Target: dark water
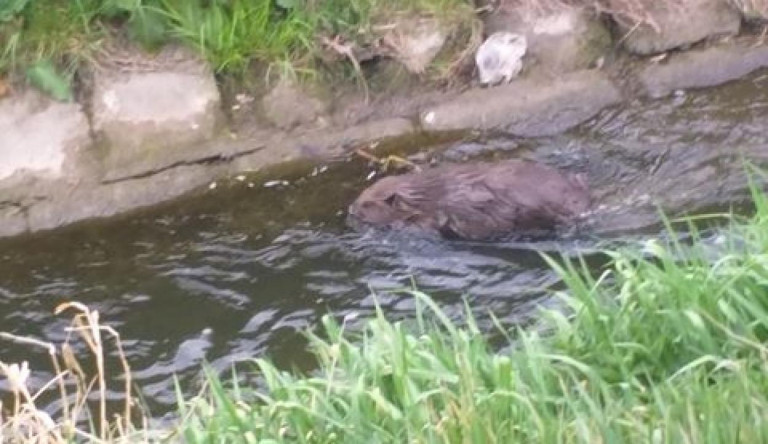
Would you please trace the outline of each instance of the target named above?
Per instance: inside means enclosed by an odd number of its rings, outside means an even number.
[[[53,342],[63,341],[68,318],[51,313],[57,304],[75,299],[99,310],[104,322],[119,330],[137,382],[153,414],[162,414],[175,406],[172,377],[176,373],[189,393],[195,393],[204,361],[223,371],[236,361],[268,356],[286,367],[312,368],[301,331],[316,326],[320,317],[331,311],[338,316],[371,314],[377,301],[394,319],[411,316],[414,302],[405,294],[384,291],[415,286],[433,295],[451,316],[461,316],[464,296],[481,318],[490,312],[510,324],[522,322],[535,314],[535,307],[548,301],[548,289],[559,282],[539,257],[539,250],[555,254],[589,253],[604,240],[633,242],[637,236],[658,233],[656,202],[674,213],[703,211],[742,201],[745,189],[741,155],[759,160],[768,152],[768,77],[761,75],[705,93],[689,93],[658,101],[633,103],[628,109],[605,111],[582,129],[557,137],[527,141],[485,136],[427,147],[413,158],[422,162],[518,156],[532,157],[574,171],[588,172],[599,209],[589,224],[561,239],[535,243],[505,242],[483,243],[449,242],[403,236],[352,232],[344,226],[344,209],[365,185],[370,169],[360,158],[334,164],[300,177],[249,176],[219,182],[216,187],[160,208],[109,221],[88,223],[54,232],[0,242],[0,330]],[[0,341],[0,361],[9,362],[28,360],[36,371],[51,368],[45,351]],[[38,387],[52,375],[43,371],[33,374]],[[263,185],[279,178],[289,180],[269,187]]]

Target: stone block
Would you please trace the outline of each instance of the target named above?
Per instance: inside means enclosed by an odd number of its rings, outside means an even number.
[[[56,179],[74,176],[84,167],[83,158],[91,144],[88,121],[79,104],[58,102],[35,91],[27,91],[8,96],[0,100],[0,181],[14,175],[34,174],[45,178]]]
[[[496,32],[505,31],[525,35],[527,42],[527,59],[552,74],[560,74],[590,68],[610,49],[611,41],[610,33],[594,13],[582,8],[559,6],[545,10],[529,9],[511,2],[503,2],[500,7],[484,17],[485,34],[490,35]]]
[[[684,52],[672,55],[662,63],[649,65],[639,72],[639,78],[647,95],[654,97],[661,97],[678,90],[710,87],[720,85],[741,78],[760,68],[768,67],[768,47],[764,46],[756,47],[741,46],[732,44]]]
[[[619,28],[624,47],[632,53],[643,55],[658,53],[696,43],[709,37],[739,34],[741,18],[738,12],[728,4],[726,0],[684,0],[679,3],[664,1],[651,1],[645,0],[643,4],[647,14],[654,23],[655,27],[647,23],[638,24],[619,20]]]
[[[386,44],[393,52],[394,58],[403,64],[408,71],[417,74],[423,73],[442,49],[448,38],[448,33],[444,26],[436,18],[418,17],[397,18],[392,29],[385,33],[383,39]]]
[[[274,126],[284,130],[289,130],[301,125],[315,124],[327,111],[327,106],[323,101],[307,93],[296,83],[287,79],[283,79],[268,93],[262,98],[262,105],[265,116]]]
[[[144,69],[127,69],[105,63],[103,68],[95,71],[91,112],[94,131],[101,145],[104,180],[110,181],[126,177],[138,176],[184,162],[189,157],[194,145],[212,139],[223,122],[220,106],[220,95],[213,74],[204,63],[190,55],[179,59],[162,54],[154,56],[138,53],[131,56],[143,60],[137,63]]]

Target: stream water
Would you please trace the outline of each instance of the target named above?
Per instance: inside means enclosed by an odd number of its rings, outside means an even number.
[[[572,171],[586,172],[594,189],[596,214],[580,229],[564,238],[535,243],[513,242],[474,243],[425,239],[393,234],[351,232],[344,224],[344,209],[365,186],[371,169],[359,158],[324,166],[300,178],[265,174],[231,178],[212,188],[164,206],[105,222],[90,222],[53,232],[0,241],[0,330],[53,342],[63,341],[69,318],[52,314],[56,304],[73,299],[99,310],[103,322],[119,331],[138,386],[155,416],[174,409],[173,374],[190,394],[197,390],[203,361],[224,372],[234,362],[267,355],[284,367],[312,368],[313,363],[306,351],[302,331],[316,326],[321,316],[332,311],[337,316],[370,314],[377,300],[389,317],[400,318],[413,315],[413,300],[405,294],[383,291],[415,285],[435,297],[451,316],[461,316],[464,296],[482,319],[490,312],[510,325],[534,317],[536,305],[548,303],[548,288],[559,283],[538,253],[590,254],[601,241],[629,241],[659,233],[657,203],[672,213],[708,211],[745,201],[745,183],[742,156],[761,162],[768,154],[768,73],[757,76],[709,91],[679,94],[663,100],[633,103],[622,109],[606,111],[576,131],[555,137],[531,140],[476,136],[422,147],[417,153],[396,147],[392,150],[421,162],[450,162],[516,156],[532,157]],[[0,341],[0,362],[28,361],[33,369],[32,386],[39,387],[53,375],[45,349]],[[109,381],[117,399],[120,380]]]

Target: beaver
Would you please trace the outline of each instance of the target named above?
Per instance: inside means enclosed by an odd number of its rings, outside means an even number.
[[[473,240],[481,240],[516,233],[521,234],[554,230],[557,226],[569,223],[590,207],[590,197],[585,175],[564,174],[551,167],[534,162],[519,160],[507,160],[497,163],[478,163],[436,167],[425,171],[383,178],[362,192],[350,206],[348,220],[353,227],[370,226],[395,229],[414,229],[435,233],[445,237]]]

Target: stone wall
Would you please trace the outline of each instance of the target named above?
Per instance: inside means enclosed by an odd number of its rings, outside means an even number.
[[[570,130],[608,106],[618,106],[637,95],[659,97],[681,89],[716,86],[768,65],[768,48],[755,36],[738,36],[742,14],[725,0],[685,0],[686,7],[667,10],[652,1],[647,22],[632,23],[618,16],[613,23],[589,10],[562,7],[546,10],[525,10],[506,1],[482,14],[486,35],[501,30],[524,34],[529,43],[522,76],[506,85],[478,89],[473,79],[447,91],[428,88],[418,94],[407,93],[363,105],[362,118],[345,118],[353,108],[315,96],[295,81],[280,81],[259,98],[239,93],[226,109],[211,69],[189,52],[171,46],[153,56],[132,50],[127,54],[101,60],[94,64],[80,102],[60,103],[22,86],[0,100],[0,237],[53,228],[88,218],[105,217],[171,199],[223,177],[291,161],[319,162],[347,155],[351,148],[388,138],[401,137],[423,132],[464,131],[490,131],[524,137],[548,135]],[[265,116],[258,125],[238,125],[233,114]],[[423,71],[424,44],[399,45],[398,49],[419,48],[419,71]],[[413,57],[400,52],[391,56],[413,70]],[[401,33],[399,43],[417,38]],[[430,44],[445,40],[435,38],[428,34]],[[430,46],[432,58],[439,52]]]

